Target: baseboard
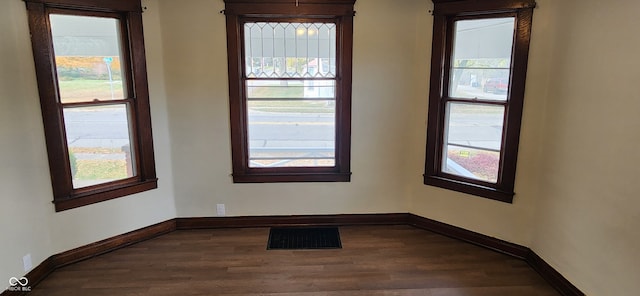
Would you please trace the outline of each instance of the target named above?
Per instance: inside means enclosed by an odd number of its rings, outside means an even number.
[[[175,218],[167,221],[156,224],[96,242],[54,255],[50,256],[24,276],[29,280],[29,286],[34,287],[43,280],[56,269],[71,264],[84,260],[134,244],[143,241],[174,231],[176,229],[175,222]],[[5,290],[0,296],[15,295],[28,295],[28,292],[14,292]]]
[[[29,281],[28,286],[32,288],[36,286],[40,282],[45,279],[48,275],[54,271],[56,267],[54,265],[52,260],[53,256],[50,256],[37,266],[30,271],[25,276]],[[0,294],[1,296],[16,295],[28,295],[28,292],[17,292],[7,290]]]
[[[177,230],[217,228],[269,227],[273,226],[342,225],[409,225],[443,235],[502,253],[525,261],[536,271],[552,286],[564,296],[584,296],[584,294],[534,252],[527,247],[505,241],[441,222],[408,213],[392,213],[388,214],[357,214],[321,215],[265,216],[222,217],[203,217],[177,218],[136,230],[58,254],[51,256],[26,275],[32,288],[57,268],[90,258]],[[26,294],[4,291],[0,296],[15,295],[26,295]]]
[[[383,225],[406,224],[408,213],[394,213],[392,214],[350,214],[328,215],[303,215],[281,216],[252,216],[230,217],[204,217],[176,218],[176,226],[178,230],[185,229],[227,228],[252,227],[291,226],[323,225],[326,226],[330,225],[334,226],[341,225]]]
[[[530,252],[529,248],[475,232],[438,221],[411,214],[409,216],[407,224],[456,239],[467,242],[524,260]]]
[[[585,294],[581,291],[563,276],[543,259],[537,255],[534,251],[530,250],[527,256],[525,261],[548,282],[552,286],[557,290],[564,296],[584,296]]]
[[[528,247],[512,243],[455,226],[412,214],[408,214],[408,219],[407,224],[456,239],[464,241],[514,257],[525,261],[553,287],[564,296],[582,296],[586,295],[576,287],[563,276]]]
[[[174,219],[159,223],[123,234],[119,235],[58,254],[53,256],[53,263],[57,268],[94,257],[115,250],[146,240],[174,231],[176,229],[175,220]]]

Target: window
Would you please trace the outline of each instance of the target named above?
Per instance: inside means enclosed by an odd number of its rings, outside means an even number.
[[[499,0],[478,1],[464,0],[458,1],[434,0],[434,22],[425,172],[424,180],[426,184],[511,203],[514,193],[514,184],[524,92],[532,16],[535,1],[531,0]]]
[[[356,0],[338,0],[325,3],[311,0],[286,1],[225,0],[226,5],[229,83],[233,177],[234,182],[303,182],[350,181],[351,63],[352,49],[353,5]]]
[[[124,0],[105,1],[95,0],[25,0],[27,5],[49,162],[56,211],[61,211],[156,188],[157,182],[155,172],[141,14],[142,9],[139,2]]]

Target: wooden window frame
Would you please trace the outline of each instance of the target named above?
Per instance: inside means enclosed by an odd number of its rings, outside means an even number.
[[[355,0],[332,0],[328,1],[310,0],[225,0],[225,9],[227,32],[230,114],[233,178],[233,183],[307,182],[349,182],[351,174],[350,169],[351,98],[353,22]],[[246,108],[247,102],[244,80],[243,28],[244,20],[268,22],[273,21],[306,22],[316,20],[334,19],[336,23],[336,68],[336,116],[335,167],[293,167],[259,168],[249,167],[248,152],[248,120]]]
[[[424,184],[443,188],[509,203],[513,201],[519,139],[523,106],[533,10],[536,5],[535,0],[488,0],[484,1],[466,0],[434,0],[434,19],[427,130],[427,139]],[[449,75],[453,45],[453,23],[458,20],[477,19],[501,16],[515,16],[515,27],[511,64],[510,82],[505,108],[501,147],[501,152],[497,182],[492,183],[445,173],[442,169],[446,105],[449,100]]]
[[[55,211],[62,211],[157,188],[157,181],[155,169],[148,88],[142,24],[142,8],[139,1],[119,0],[104,1],[100,0],[25,0],[27,9],[42,113],[54,199]],[[126,77],[127,98],[119,101],[128,104],[130,109],[131,143],[135,165],[135,176],[106,183],[74,189],[72,182],[72,177],[64,124],[63,107],[58,91],[56,68],[49,16],[51,12],[82,16],[104,16],[116,18],[120,21],[121,41],[123,52],[123,77]]]

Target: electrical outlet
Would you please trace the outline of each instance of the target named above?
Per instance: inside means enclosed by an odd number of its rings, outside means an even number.
[[[27,255],[23,256],[23,261],[24,271],[26,272],[30,271],[33,267],[32,261],[31,254],[25,254]]]
[[[226,213],[225,204],[217,204],[217,216],[226,216]]]

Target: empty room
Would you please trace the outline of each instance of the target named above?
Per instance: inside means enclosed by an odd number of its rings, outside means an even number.
[[[423,295],[427,296],[548,295],[631,296],[640,294],[640,39],[640,2],[631,0],[1,0],[0,5],[0,295],[225,295],[316,296]]]

